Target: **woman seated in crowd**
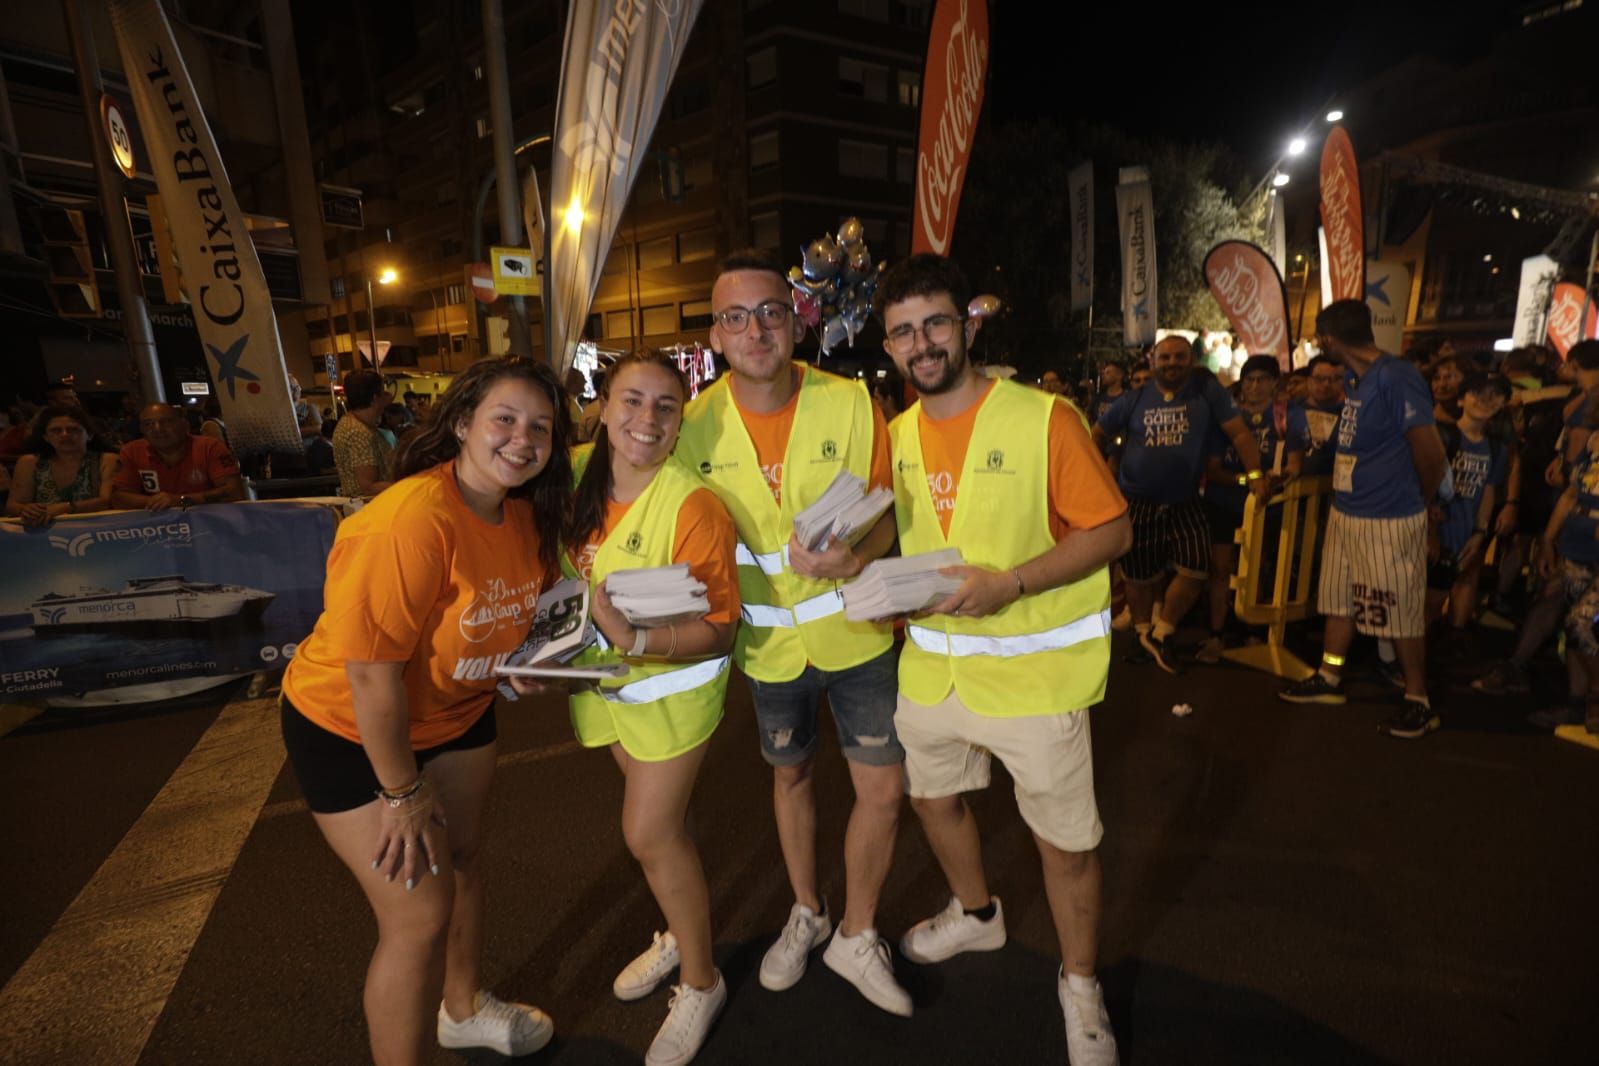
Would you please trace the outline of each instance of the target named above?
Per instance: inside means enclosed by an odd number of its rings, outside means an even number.
[[[114,481],[118,470],[118,455],[98,442],[95,431],[81,407],[53,406],[41,410],[34,420],[26,451],[16,464],[11,491],[4,510],[7,516],[20,517],[25,525],[40,526],[64,515],[88,513],[110,509]]]

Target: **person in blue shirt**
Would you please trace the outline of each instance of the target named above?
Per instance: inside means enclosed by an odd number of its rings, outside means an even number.
[[[1207,372],[1195,372],[1193,349],[1180,334],[1159,340],[1152,354],[1154,374],[1143,388],[1125,393],[1104,414],[1093,430],[1096,444],[1102,449],[1118,436],[1124,441],[1117,480],[1129,504],[1134,539],[1131,550],[1121,560],[1131,615],[1142,648],[1162,670],[1178,673],[1177,661],[1165,642],[1197,599],[1209,571],[1210,537],[1198,492],[1209,432],[1217,426],[1239,452],[1249,489],[1265,499],[1266,486],[1256,443],[1226,390]],[[1164,595],[1161,618],[1151,619],[1160,583],[1170,572],[1171,578]]]
[[[1285,469],[1290,478],[1299,476],[1314,477],[1331,475],[1336,449],[1335,431],[1343,405],[1343,369],[1326,355],[1317,355],[1308,363],[1309,381],[1304,403],[1288,408],[1285,448]]]
[[[1357,631],[1394,641],[1406,685],[1401,708],[1382,728],[1388,735],[1408,739],[1421,738],[1440,724],[1427,696],[1425,670],[1427,508],[1443,481],[1449,463],[1435,425],[1431,392],[1414,366],[1378,349],[1372,332],[1370,310],[1359,300],[1340,300],[1323,307],[1316,320],[1317,346],[1346,369],[1345,404],[1339,420],[1333,474],[1334,500],[1321,559],[1317,609],[1326,617],[1323,658],[1318,671],[1278,693],[1288,703],[1345,703],[1341,678],[1344,659]]]
[[[1599,735],[1599,635],[1594,632],[1599,615],[1599,455],[1599,438],[1592,435],[1571,469],[1569,483],[1556,503],[1541,541],[1540,572],[1547,578],[1560,577],[1569,609],[1565,619],[1569,650],[1574,651],[1583,665],[1586,678],[1584,722],[1587,733]]]
[[[1472,618],[1486,545],[1492,538],[1491,525],[1511,467],[1511,448],[1493,436],[1488,425],[1508,400],[1512,390],[1506,377],[1479,371],[1467,376],[1457,393],[1461,412],[1455,424],[1439,428],[1450,463],[1454,492],[1453,498],[1435,510],[1437,553],[1429,568],[1428,618],[1437,618],[1447,596],[1449,626],[1456,632],[1464,631]]]

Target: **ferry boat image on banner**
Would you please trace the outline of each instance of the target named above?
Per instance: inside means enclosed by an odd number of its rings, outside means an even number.
[[[219,622],[259,616],[275,597],[274,593],[238,585],[186,580],[181,574],[131,579],[121,591],[84,588],[72,595],[47,593],[30,605],[35,630],[128,623],[144,624]]]

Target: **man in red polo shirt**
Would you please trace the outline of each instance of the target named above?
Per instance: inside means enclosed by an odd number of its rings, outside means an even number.
[[[140,410],[139,423],[144,438],[124,444],[121,450],[121,470],[116,481],[112,499],[115,508],[160,510],[209,503],[242,501],[246,495],[237,460],[219,438],[192,435],[187,421],[177,409],[167,404],[151,404]]]

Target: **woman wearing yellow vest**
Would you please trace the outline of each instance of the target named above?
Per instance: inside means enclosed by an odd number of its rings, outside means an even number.
[[[619,685],[573,694],[570,707],[576,737],[587,747],[608,746],[624,776],[623,834],[665,916],[668,930],[618,975],[612,989],[620,1000],[636,1000],[651,994],[676,967],[681,971],[667,1017],[645,1059],[650,1066],[687,1063],[694,1057],[726,999],[726,986],[712,961],[708,887],[687,823],[688,803],[709,739],[722,717],[739,602],[733,524],[715,495],[672,458],[688,390],[677,365],[659,354],[632,354],[619,360],[608,376],[602,397],[601,429],[593,446],[574,456],[578,485],[562,568],[591,582],[591,615],[604,641],[578,658],[580,664],[627,662],[632,669]],[[693,575],[706,585],[710,611],[703,619],[649,629],[636,629],[610,601],[603,582],[613,571],[663,566],[687,562]]]

